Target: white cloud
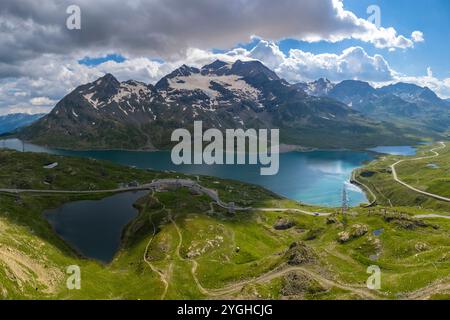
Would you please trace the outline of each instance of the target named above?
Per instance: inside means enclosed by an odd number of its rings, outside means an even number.
[[[368,55],[364,49],[360,47],[351,47],[345,50],[340,54],[315,54],[297,49],[293,49],[289,51],[288,56],[284,54],[275,43],[261,39],[258,44],[250,51],[240,49],[237,55],[235,51],[230,55],[235,59],[254,59],[262,61],[265,65],[277,72],[279,76],[291,82],[310,81],[323,77],[327,78],[332,81],[339,81],[347,79],[359,79],[367,81],[388,81],[393,79],[393,72],[388,63],[382,56],[377,54],[373,56]]]
[[[450,98],[450,78],[439,79],[434,76],[431,70],[431,68],[427,68],[427,75],[423,76],[419,76],[415,77],[403,75],[397,75],[394,80],[397,82],[402,82],[413,83],[422,87],[427,87],[436,93],[440,97],[446,99]]]
[[[299,50],[291,50],[285,62],[279,68],[280,72],[291,74],[290,80],[306,80],[314,80],[320,77],[325,77],[333,81],[339,81],[347,79],[355,79],[369,81],[386,81],[392,79],[392,71],[386,60],[380,55],[369,56],[362,47],[351,47],[338,54],[317,54],[317,55]]]
[[[323,77],[335,82],[350,79],[356,79],[369,82],[375,86],[380,86],[398,82],[404,82],[416,84],[423,87],[428,87],[442,98],[450,98],[450,78],[439,79],[434,76],[432,69],[428,66],[425,76],[409,76],[401,74],[392,68],[382,55],[377,54],[370,56],[362,47],[349,47],[340,54],[315,54],[296,49],[291,50],[287,56],[280,51],[277,45],[269,41],[261,40],[254,49],[249,51],[244,49],[235,50],[228,54],[234,59],[256,59],[261,61],[276,71],[278,75],[291,82],[310,81]]]
[[[413,33],[412,31],[411,38],[412,38],[414,42],[424,42],[425,40],[424,41],[424,36],[422,32],[420,31],[414,31]]]
[[[36,106],[51,106],[55,104],[56,102],[56,101],[51,99],[47,97],[37,97],[30,99],[30,101],[31,105]]]
[[[130,5],[121,0],[79,0],[75,3],[81,7],[82,22],[80,31],[67,31],[64,21],[67,17],[66,8],[74,2],[70,0],[50,0],[38,3],[34,0],[2,0],[2,9],[0,13],[0,76],[14,76],[14,69],[10,69],[11,64],[36,58],[38,55],[53,54],[65,55],[85,52],[89,50],[115,51],[121,50],[131,57],[156,56],[169,60],[182,56],[186,49],[193,47],[208,50],[212,48],[228,48],[247,41],[253,35],[272,40],[291,38],[308,41],[340,41],[346,39],[356,39],[370,43],[379,48],[412,48],[415,42],[424,38],[420,31],[415,31],[411,38],[400,34],[392,27],[377,27],[363,17],[359,17],[344,8],[343,0],[258,0],[254,1],[234,0],[222,1],[200,0],[167,0],[135,1]]]

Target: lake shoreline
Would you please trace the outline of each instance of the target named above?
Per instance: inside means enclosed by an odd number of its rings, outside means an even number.
[[[23,142],[30,145],[33,145],[45,148],[63,151],[91,152],[102,151],[121,151],[142,153],[151,152],[167,152],[172,150],[170,149],[158,149],[154,148],[148,149],[137,149],[115,148],[69,148],[57,147],[46,145],[37,144],[30,141],[20,139],[14,136],[2,137],[0,134],[0,143],[4,140],[11,140],[15,139]],[[279,146],[279,152],[280,154],[292,152],[300,152],[305,153],[317,151],[328,151],[332,152],[347,151],[361,152],[372,151],[370,152],[384,154],[379,152],[370,150],[381,146],[377,145],[372,145],[365,148],[325,148],[311,147],[299,145],[294,145],[281,143]],[[416,147],[426,142],[418,142],[412,146]],[[385,147],[399,147],[398,145],[394,145],[390,146],[382,146]]]

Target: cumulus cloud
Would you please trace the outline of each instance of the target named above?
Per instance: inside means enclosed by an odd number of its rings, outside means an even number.
[[[55,104],[56,102],[56,101],[51,99],[47,97],[37,97],[30,99],[30,101],[31,105],[36,106],[51,106]]]
[[[327,78],[332,81],[339,81],[349,79],[357,79],[376,82],[383,81],[388,81],[393,79],[394,73],[386,60],[380,55],[369,56],[362,47],[351,47],[345,50],[340,54],[315,54],[297,49],[293,49],[286,55],[282,52],[276,44],[270,41],[260,40],[256,46],[250,51],[244,50],[240,50],[238,55],[233,52],[232,57],[241,59],[246,58],[259,60],[275,71],[282,77],[291,82],[310,81],[323,77]]]
[[[333,81],[339,81],[347,79],[353,79],[369,81],[387,81],[392,79],[392,71],[386,60],[380,55],[369,56],[362,47],[352,47],[345,50],[340,54],[313,54],[299,50],[291,50],[289,55],[284,63],[279,67],[280,71],[286,74],[291,80],[313,80],[319,77],[325,77]]]
[[[391,67],[384,57],[378,54],[371,56],[361,47],[351,47],[346,49],[340,54],[315,54],[296,49],[290,50],[287,55],[281,52],[276,44],[269,41],[261,40],[252,51],[240,50],[239,58],[253,58],[261,61],[272,68],[282,77],[291,82],[297,82],[312,81],[322,77],[337,82],[344,80],[351,79],[366,81],[377,87],[393,83],[401,82],[412,83],[423,87],[427,87],[434,91],[442,98],[450,98],[450,78],[439,79],[434,76],[432,69],[428,67],[424,76],[409,76],[399,73]]]
[[[414,31],[411,36],[412,40],[415,42],[421,42],[425,41],[424,38],[424,34],[422,32],[418,31]]]
[[[253,1],[239,0],[220,1],[202,0],[183,1],[179,0],[126,1],[118,0],[50,0],[42,2],[31,0],[2,0],[0,15],[0,62],[8,64],[34,58],[39,54],[70,54],[90,49],[121,50],[130,56],[145,56],[152,55],[166,58],[183,55],[186,49],[193,47],[202,49],[219,48],[229,48],[246,41],[253,35],[272,40],[291,38],[309,41],[338,41],[351,38],[357,39],[371,43],[380,48],[387,48],[391,47],[404,48],[412,47],[415,41],[424,37],[417,30],[411,39],[397,33],[394,28],[378,28],[373,24],[345,9],[342,0],[257,0]],[[81,7],[81,30],[67,30],[65,21],[67,17],[66,8],[74,3]],[[0,68],[0,75],[14,72],[5,65]]]

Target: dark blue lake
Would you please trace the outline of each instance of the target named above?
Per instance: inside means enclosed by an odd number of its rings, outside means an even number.
[[[137,216],[138,210],[132,206],[138,199],[147,193],[143,191],[141,192],[131,192],[118,194],[98,200],[78,201],[67,203],[56,209],[44,211],[44,215],[53,227],[56,233],[68,243],[76,250],[86,257],[95,259],[105,263],[110,262],[119,248],[121,241],[122,230],[131,220]]]

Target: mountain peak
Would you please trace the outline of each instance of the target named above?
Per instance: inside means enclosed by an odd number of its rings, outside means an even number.
[[[376,93],[376,89],[374,88],[367,82],[359,80],[344,80],[336,85],[333,90],[334,91],[342,91],[354,94],[358,93],[359,94],[374,94]]]
[[[184,64],[183,65],[173,71],[173,72],[166,76],[166,78],[172,79],[173,78],[181,76],[191,76],[189,75],[200,73],[200,71],[198,68],[187,66],[189,65]]]
[[[216,59],[213,63],[206,65],[201,68],[202,75],[211,74],[213,73],[220,76],[224,74],[228,71],[230,67],[229,63]]]
[[[442,103],[442,101],[432,90],[427,87],[422,87],[415,84],[400,82],[393,84],[384,87],[379,90],[384,93],[388,93],[393,94],[400,97],[405,100],[411,102],[415,102],[417,99],[427,101],[433,103]]]
[[[210,64],[204,66],[202,69],[212,69],[216,70],[223,67],[224,66],[228,65],[228,63],[224,61],[217,59],[215,61]]]
[[[116,85],[120,85],[120,82],[110,73],[106,73],[106,74],[95,81],[96,84],[105,83],[113,84]]]
[[[264,76],[270,80],[280,80],[276,73],[268,68],[261,62],[257,60],[251,60],[247,61],[237,60],[232,66],[230,72],[232,74],[238,75],[244,77],[255,77]]]
[[[316,82],[322,84],[328,84],[332,82],[328,79],[326,78],[321,77],[323,78],[319,78]]]

